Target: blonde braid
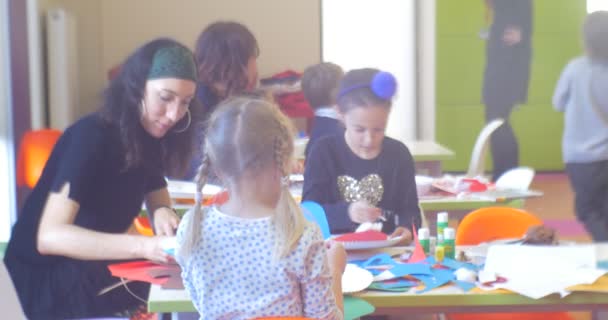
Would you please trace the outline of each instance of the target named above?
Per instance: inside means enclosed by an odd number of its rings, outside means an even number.
[[[207,180],[211,166],[210,159],[206,150],[204,153],[202,162],[197,171],[197,174],[195,178],[196,186],[196,190],[195,203],[185,236],[186,238],[179,252],[179,254],[185,257],[190,255],[195,245],[199,241],[200,235],[201,225],[204,219],[205,214],[202,208],[202,190]]]
[[[288,182],[288,168],[285,161],[290,158],[293,147],[289,148],[289,142],[285,139],[292,139],[289,128],[286,124],[284,117],[279,111],[276,118],[276,124],[279,131],[279,135],[275,136],[273,145],[274,159],[276,165],[281,175],[281,193],[277,208],[277,213],[275,217],[277,234],[276,242],[276,246],[279,257],[284,257],[293,250],[303,233],[305,225],[305,221],[300,208],[291,195]]]

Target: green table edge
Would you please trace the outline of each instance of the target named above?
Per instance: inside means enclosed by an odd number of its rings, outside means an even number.
[[[364,299],[358,297],[348,296],[344,296],[345,319],[356,319],[366,315],[372,314],[375,310],[375,307]],[[166,313],[175,312],[196,312],[196,309],[191,301],[154,302],[148,301],[148,312],[155,312]]]
[[[360,295],[359,297],[369,302],[377,308],[414,307],[497,307],[535,306],[568,305],[570,306],[598,304],[608,304],[608,294],[603,293],[581,292],[574,292],[562,299],[557,293],[540,299],[534,299],[513,293],[499,293],[485,292],[487,293],[465,294],[429,294],[422,296],[414,294],[408,295]]]
[[[462,211],[466,210],[470,211],[481,208],[488,207],[494,207],[498,206],[505,207],[523,208],[524,204],[524,199],[516,199],[514,200],[510,200],[497,202],[480,200],[481,201],[441,201],[431,202],[419,201],[420,205],[424,211],[453,211],[457,210]]]

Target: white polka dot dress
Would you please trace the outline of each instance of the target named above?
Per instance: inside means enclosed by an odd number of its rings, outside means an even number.
[[[296,247],[290,254],[283,258],[275,258],[274,251],[275,232],[272,218],[247,219],[230,216],[219,211],[217,207],[207,209],[207,214],[201,227],[201,240],[194,247],[189,257],[176,257],[182,269],[183,281],[202,319],[252,319],[265,316],[302,316],[318,319],[341,319],[342,315],[336,305],[331,286],[331,278],[326,257],[326,251],[320,231],[316,225],[308,224]],[[177,238],[179,244],[183,243],[185,231],[192,215],[191,210],[184,217],[178,229]]]

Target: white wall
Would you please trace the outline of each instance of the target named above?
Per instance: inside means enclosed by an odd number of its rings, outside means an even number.
[[[389,120],[386,134],[401,141],[415,140],[417,136],[416,91],[416,18],[416,5],[415,0],[323,0],[321,9],[322,29],[322,60],[339,64],[346,70],[365,67],[372,67],[393,73],[398,80],[398,88]]]
[[[592,12],[601,10],[608,11],[608,1],[606,0],[587,0],[587,12],[591,13]]]
[[[8,8],[8,0],[0,0],[0,84],[0,121],[0,178],[0,215],[0,242],[7,242],[10,236],[10,229],[15,219],[16,209],[15,175],[13,151],[13,134],[12,127],[11,98],[10,63],[9,61],[10,49],[8,38],[8,25],[9,21]]]
[[[245,24],[254,34],[259,42],[261,53],[258,62],[261,77],[289,69],[301,71],[307,66],[320,60],[319,0],[220,0],[182,0],[175,2],[160,0],[101,0],[102,52],[101,68],[105,71],[119,63],[134,49],[145,42],[159,36],[170,36],[193,48],[196,39],[205,26],[217,20],[234,20]],[[137,18],[137,23],[132,22]]]

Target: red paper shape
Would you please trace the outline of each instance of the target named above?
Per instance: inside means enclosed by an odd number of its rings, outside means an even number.
[[[341,235],[333,239],[333,240],[345,242],[368,241],[383,241],[388,239],[388,236],[386,234],[379,231],[371,230],[367,230],[369,231],[349,233]]]
[[[141,281],[160,285],[164,288],[184,288],[181,279],[181,270],[179,265],[171,264],[160,264],[149,261],[133,261],[131,262],[119,263],[108,265],[108,268],[113,276],[130,280]]]
[[[423,248],[420,243],[418,238],[417,231],[414,224],[412,224],[412,228],[413,240],[415,245],[414,250],[408,261],[408,263],[414,263],[422,261],[426,259],[426,255]]]

